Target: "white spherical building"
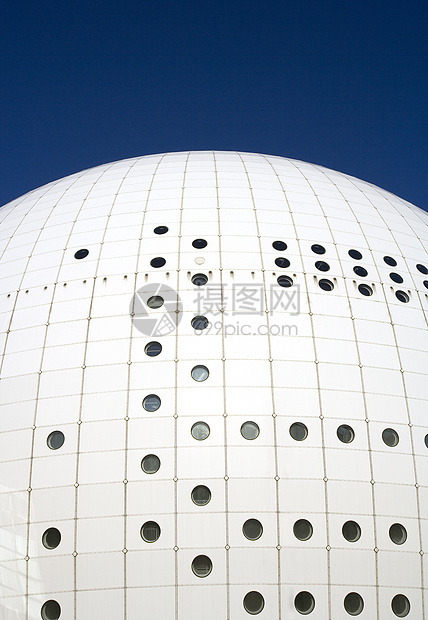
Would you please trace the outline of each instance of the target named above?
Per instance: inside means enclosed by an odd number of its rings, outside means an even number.
[[[244,620],[255,614],[267,620],[299,620],[304,614],[315,620],[427,618],[428,496],[428,214],[398,197],[358,179],[311,164],[259,154],[206,151],[145,156],[99,166],[36,189],[0,209],[0,442],[1,620],[120,620]]]

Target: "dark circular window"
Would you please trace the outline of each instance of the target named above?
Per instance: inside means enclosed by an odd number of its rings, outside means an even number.
[[[206,577],[211,573],[212,569],[212,563],[211,559],[207,556],[203,555],[198,555],[200,556],[195,557],[191,565],[192,570],[194,574],[198,577],[202,578]]]
[[[150,297],[147,302],[147,305],[152,309],[156,309],[161,308],[164,303],[164,299],[160,296],[157,295]]]
[[[47,444],[50,449],[55,450],[61,448],[65,441],[65,437],[63,433],[60,431],[53,431],[48,435],[47,440]]]
[[[164,266],[166,264],[166,260],[162,257],[158,257],[154,258],[150,261],[150,265],[155,268],[159,268]]]
[[[359,284],[358,287],[358,291],[364,296],[369,296],[373,295],[373,291],[372,287],[366,284]]]
[[[201,249],[205,248],[207,245],[207,241],[204,239],[195,239],[192,243],[192,245],[194,248]]]
[[[256,423],[251,421],[246,421],[248,422],[243,423],[240,430],[241,434],[244,438],[248,440],[252,440],[256,439],[259,435],[260,431],[259,427]]]
[[[209,488],[203,485],[198,485],[192,490],[191,494],[191,498],[194,503],[199,506],[203,506],[209,503],[211,499],[211,492]]]
[[[191,375],[194,380],[198,382],[202,382],[206,380],[207,379],[209,375],[209,371],[207,367],[202,365],[198,365],[192,368]]]
[[[398,434],[394,429],[388,428],[382,432],[382,439],[387,446],[391,447],[395,447],[399,442],[399,438]]]
[[[397,290],[395,293],[396,298],[401,302],[404,303],[408,303],[410,299],[408,294],[405,292],[401,290]]]
[[[398,545],[401,545],[405,543],[407,539],[407,532],[405,527],[400,524],[396,523],[391,526],[389,530],[389,534],[391,541]]]
[[[204,316],[196,316],[192,318],[191,323],[192,327],[196,330],[201,330],[206,329],[209,323],[208,319]]]
[[[159,409],[159,408],[161,404],[161,400],[158,395],[153,394],[149,394],[151,395],[146,396],[143,401],[142,404],[144,409],[149,412],[153,412]]]
[[[337,436],[341,442],[346,443],[350,443],[354,440],[355,434],[353,430],[350,426],[346,425],[340,425],[337,430]]]
[[[315,267],[319,270],[325,272],[329,271],[330,269],[330,267],[326,262],[322,261],[318,261],[315,263]]]
[[[75,252],[74,257],[76,259],[82,259],[87,257],[89,253],[89,250],[87,249],[81,249]]]
[[[417,264],[416,266],[417,268],[422,274],[427,275],[428,273],[428,269],[425,265],[421,264]]]
[[[322,245],[317,244],[313,244],[311,247],[311,250],[315,253],[319,255],[325,254],[326,250],[325,249]]]
[[[281,241],[277,240],[279,241],[274,241],[272,244],[273,248],[279,251],[284,251],[287,249],[287,245],[285,242]]]
[[[397,273],[393,272],[392,271],[389,275],[391,279],[392,280],[397,283],[403,283],[403,279],[401,275]]]
[[[383,261],[388,265],[394,267],[398,264],[397,263],[395,259],[389,256],[384,256]]]
[[[205,285],[208,281],[208,277],[204,274],[199,273],[192,276],[191,280],[194,285],[199,286]]]
[[[292,438],[297,441],[302,441],[306,439],[308,435],[308,430],[305,424],[304,424],[300,422],[295,422],[290,426],[289,431]]]
[[[355,592],[351,592],[345,597],[344,602],[344,607],[346,611],[349,615],[356,616],[362,612],[364,608],[364,602],[362,598],[359,594]]]
[[[427,448],[428,448],[428,433],[426,436],[425,434],[425,438],[424,441]]]
[[[361,277],[365,277],[368,275],[368,271],[363,267],[359,265],[358,265],[354,267],[353,270],[355,274]]]
[[[258,539],[262,536],[263,530],[262,524],[256,519],[248,519],[243,525],[242,529],[244,536],[248,539],[253,541]]]
[[[290,266],[290,261],[286,258],[281,256],[275,259],[275,263],[278,267],[282,268],[286,268]]]
[[[146,355],[153,357],[157,356],[161,353],[162,349],[162,345],[159,342],[153,341],[146,345],[144,350]]]
[[[347,521],[342,528],[342,533],[344,538],[349,542],[354,542],[358,541],[361,536],[361,528],[356,522],[352,521]]]
[[[277,283],[282,287],[291,287],[293,284],[293,280],[291,277],[287,276],[279,276],[277,279]]]
[[[356,260],[360,260],[362,259],[362,255],[358,250],[352,249],[348,251],[349,256],[354,259]]]
[[[257,615],[263,610],[264,606],[264,598],[259,592],[255,591],[251,591],[246,594],[243,600],[243,604],[244,608],[249,614],[253,615]]]
[[[61,535],[60,531],[56,528],[53,527],[48,529],[43,533],[42,538],[42,543],[45,548],[51,550],[57,548],[61,541]]]
[[[167,226],[158,226],[154,229],[154,233],[160,235],[167,233],[169,229],[168,228]]]
[[[41,609],[41,616],[43,620],[59,620],[61,613],[61,608],[58,602],[54,600],[49,600],[44,603]]]
[[[198,422],[194,424],[193,425],[191,429],[191,434],[193,438],[199,441],[203,441],[204,440],[209,436],[210,432],[210,428],[208,424],[204,422]]]
[[[330,291],[334,289],[334,283],[327,279],[320,279],[318,283],[320,288],[323,290],[328,291]]]
[[[310,522],[305,519],[300,519],[294,523],[293,532],[296,538],[302,541],[306,541],[306,540],[310,539],[313,533],[313,528]]]
[[[424,287],[428,289],[428,280],[424,280],[426,281],[423,281],[423,285],[426,286]]]
[[[145,542],[152,543],[158,540],[160,536],[161,532],[161,528],[160,528],[159,524],[153,521],[146,521],[141,528],[140,533],[141,536]]]
[[[405,595],[401,594],[397,594],[391,601],[391,607],[393,612],[396,616],[401,618],[405,617],[409,614],[410,610],[410,603],[408,599]]]
[[[159,469],[161,464],[159,457],[153,454],[149,454],[144,457],[141,462],[141,467],[144,472],[148,474],[152,474],[156,473]]]
[[[312,594],[306,591],[302,591],[297,594],[294,600],[294,604],[295,608],[300,614],[305,615],[310,614],[314,610],[315,606],[315,602],[314,598]]]

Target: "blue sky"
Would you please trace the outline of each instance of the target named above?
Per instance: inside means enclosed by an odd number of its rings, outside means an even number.
[[[0,205],[51,180],[109,161],[157,152],[206,149],[255,151],[310,161],[366,179],[428,210],[428,55],[427,10],[422,2],[306,0],[291,3],[287,0],[252,3],[237,1],[134,1],[40,2],[7,4],[1,19],[0,116]]]

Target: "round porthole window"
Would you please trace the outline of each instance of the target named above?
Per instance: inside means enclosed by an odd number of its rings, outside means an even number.
[[[252,541],[259,539],[262,536],[263,530],[262,524],[256,519],[248,519],[243,525],[242,529],[244,536],[248,539]]]
[[[344,607],[347,613],[352,616],[357,616],[363,611],[364,607],[364,602],[362,598],[359,594],[355,592],[351,592],[345,597],[344,602]]]
[[[354,249],[350,249],[348,252],[349,256],[354,259],[356,260],[360,260],[362,259],[362,255],[359,251]]]
[[[167,226],[158,226],[154,229],[154,233],[158,235],[162,235],[168,232],[168,230],[169,230]]]
[[[352,521],[347,521],[342,528],[342,533],[344,538],[349,542],[354,542],[358,541],[361,536],[361,528],[356,522]]]
[[[310,614],[314,610],[315,606],[315,602],[314,598],[312,594],[306,591],[302,591],[297,594],[294,600],[294,604],[295,608],[300,614],[305,615]]]
[[[191,434],[193,438],[199,441],[205,440],[209,435],[210,433],[210,429],[209,425],[204,422],[198,422],[194,424],[193,425],[191,429]]]
[[[194,285],[199,286],[205,285],[208,281],[208,277],[204,274],[199,273],[192,276],[191,280]]]
[[[350,426],[346,425],[340,425],[337,430],[337,436],[341,442],[346,443],[350,443],[354,440],[355,434],[353,430]]]
[[[289,431],[290,434],[293,439],[297,441],[302,441],[306,439],[308,435],[308,430],[305,424],[304,424],[300,422],[295,422],[290,426]]]
[[[146,355],[150,357],[154,357],[159,355],[160,354],[162,350],[162,345],[158,342],[155,341],[151,342],[146,345],[144,350]]]
[[[305,541],[311,538],[313,532],[313,528],[310,522],[305,519],[300,519],[294,523],[293,530],[294,535],[298,540]]]
[[[211,573],[212,569],[212,563],[211,559],[207,556],[203,555],[198,555],[200,556],[195,557],[191,565],[192,570],[194,574],[198,577],[202,578],[206,577]]]
[[[389,256],[384,256],[383,261],[388,265],[394,267],[398,264],[397,263],[395,259]]]
[[[48,529],[43,533],[42,538],[42,543],[45,548],[51,550],[57,548],[61,541],[61,535],[60,531],[56,528],[53,527]]]
[[[311,247],[311,250],[315,253],[319,255],[325,254],[326,250],[325,249],[322,245],[317,244],[313,244]]]
[[[209,323],[208,319],[204,316],[196,316],[192,318],[191,323],[192,327],[196,330],[201,330],[206,329]]]
[[[274,241],[272,244],[273,248],[279,251],[284,251],[287,249],[287,245],[285,242],[281,241],[277,240],[279,241]]]
[[[428,273],[428,269],[425,265],[421,264],[417,264],[416,266],[419,272],[420,272],[425,275],[427,275]]]
[[[425,440],[424,438],[425,445],[428,449],[428,433],[426,436],[425,434]]]
[[[388,428],[382,432],[382,439],[387,446],[391,447],[395,447],[399,442],[399,438],[398,434],[394,429]]]
[[[47,600],[43,605],[41,609],[41,616],[43,620],[59,620],[61,613],[61,608],[58,602],[54,600]]]
[[[74,254],[74,258],[79,260],[87,257],[89,253],[89,250],[87,249],[81,249],[75,252],[77,253]]]
[[[150,297],[147,302],[148,307],[152,309],[156,309],[161,308],[164,303],[164,299],[160,296],[157,295]]]
[[[256,439],[259,435],[260,431],[259,427],[256,423],[251,421],[246,421],[248,422],[243,423],[240,430],[241,434],[244,438],[248,440],[252,440]]]
[[[391,541],[397,545],[401,545],[405,543],[407,539],[407,532],[404,526],[400,524],[396,523],[391,526],[389,530],[389,534]]]
[[[50,433],[47,438],[47,444],[50,449],[55,450],[61,448],[65,441],[65,437],[64,434],[60,431],[57,430]]]
[[[368,275],[368,271],[363,267],[359,265],[358,265],[354,267],[353,270],[355,274],[361,277],[365,277]]]
[[[161,400],[158,395],[153,394],[147,395],[144,399],[142,404],[144,409],[149,412],[153,412],[159,409],[159,408],[161,404]]]
[[[397,290],[395,293],[396,298],[401,302],[404,303],[408,303],[410,299],[409,295],[405,292],[401,290]]]
[[[286,258],[281,256],[275,259],[275,263],[278,267],[282,268],[286,268],[290,266],[290,261]]]
[[[319,271],[326,272],[330,270],[330,267],[326,262],[322,261],[316,261],[315,264],[315,266]]]
[[[161,464],[159,457],[153,454],[149,454],[144,457],[141,462],[141,467],[145,474],[152,474],[156,473],[159,469]]]
[[[161,257],[155,257],[157,258],[154,258],[150,261],[150,265],[155,268],[159,268],[164,266],[166,263],[166,262],[165,258]]]
[[[328,291],[330,291],[334,289],[334,283],[327,279],[320,279],[318,283],[320,288],[323,290]]]
[[[392,271],[389,275],[390,279],[399,284],[403,283],[403,279],[401,275],[397,273],[393,272]]]
[[[201,249],[205,248],[207,245],[207,241],[204,239],[195,239],[192,243],[192,245],[194,248]]]
[[[145,542],[152,543],[158,540],[161,534],[161,530],[159,524],[153,521],[146,521],[141,528],[140,533],[141,537]]]
[[[423,281],[423,285],[426,286],[424,287],[428,289],[428,280],[424,280],[426,281]]]
[[[192,490],[191,494],[191,498],[194,503],[199,506],[203,506],[208,504],[211,499],[211,492],[209,488],[203,485],[198,485]]]
[[[207,379],[209,375],[209,371],[207,367],[202,365],[194,366],[191,372],[191,375],[194,380],[198,382],[202,382],[206,380]]]
[[[391,601],[391,607],[393,612],[396,616],[401,618],[405,617],[409,614],[410,610],[410,603],[408,599],[405,595],[401,594],[397,594]]]
[[[257,615],[263,610],[264,606],[264,598],[259,592],[255,591],[251,591],[246,594],[243,600],[243,605],[246,612],[252,615]]]
[[[373,290],[369,285],[365,284],[359,284],[358,287],[358,291],[364,296],[369,296],[373,295]]]
[[[277,279],[277,283],[282,287],[283,287],[287,288],[292,286],[293,284],[293,280],[291,277],[287,276],[279,276]]]

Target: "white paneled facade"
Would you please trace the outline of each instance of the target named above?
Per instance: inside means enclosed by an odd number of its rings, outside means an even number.
[[[144,156],[95,167],[37,189],[0,209],[0,616],[2,620],[85,620],[92,618],[139,620],[244,620],[253,614],[268,620],[296,620],[306,615],[316,620],[427,618],[428,530],[428,214],[392,194],[353,177],[299,161],[257,154],[207,151]]]

